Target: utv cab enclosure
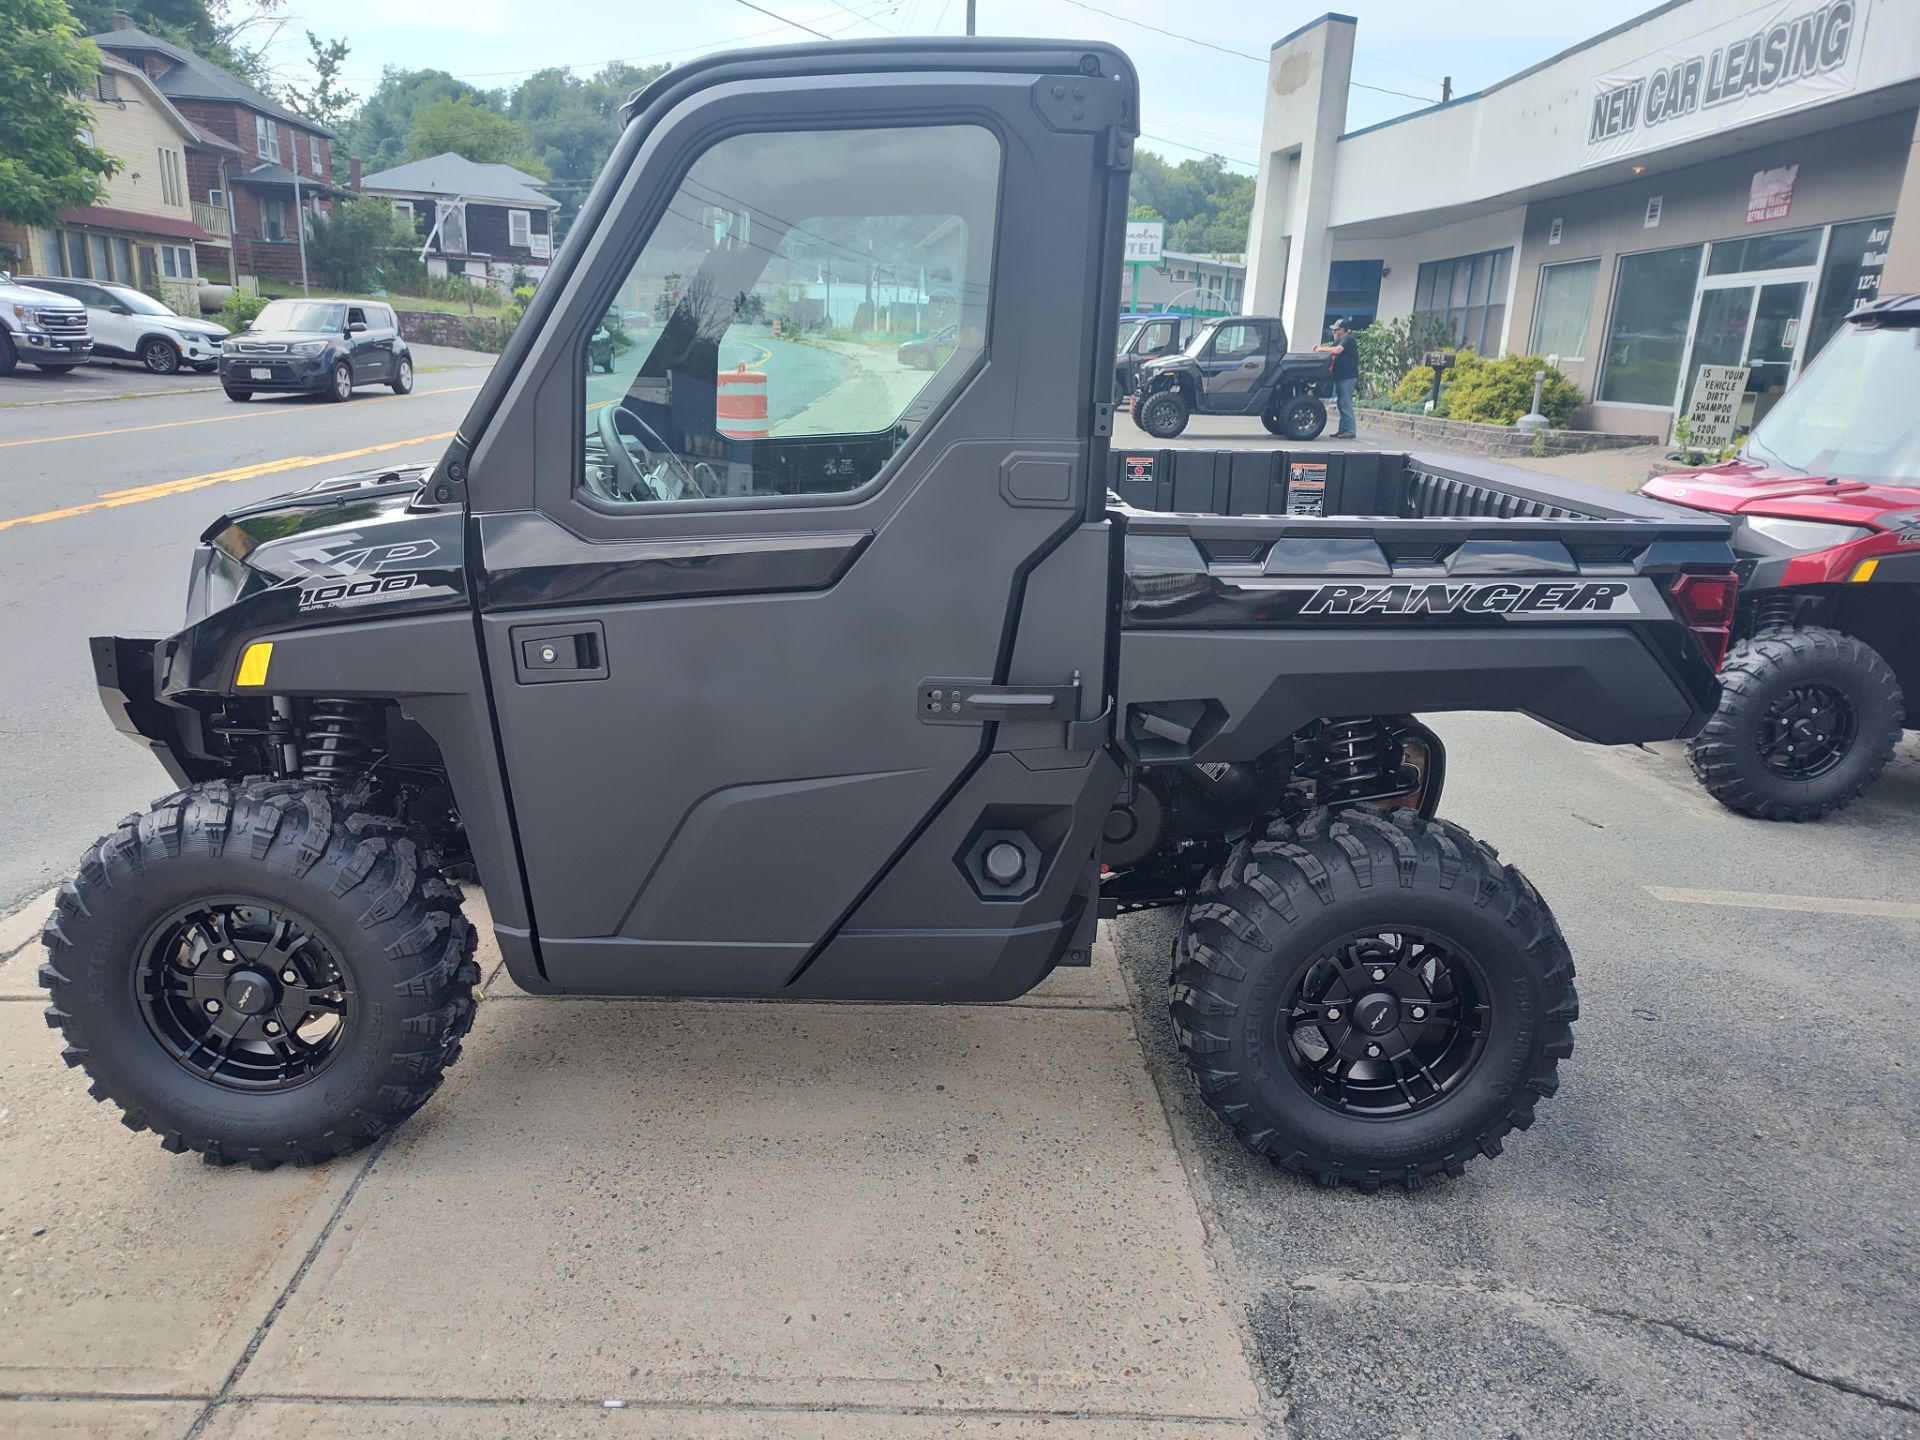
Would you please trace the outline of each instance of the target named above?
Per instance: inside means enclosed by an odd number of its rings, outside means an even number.
[[[221,516],[196,552],[186,626],[169,638],[94,641],[102,700],[182,787],[90,849],[45,928],[51,1023],[127,1121],[218,1162],[310,1161],[365,1145],[427,1099],[473,1018],[474,937],[452,879],[477,877],[514,980],[531,992],[977,1002],[1017,997],[1061,965],[1087,964],[1100,915],[1150,905],[1184,907],[1170,995],[1181,1043],[1210,1102],[1250,1146],[1322,1181],[1410,1185],[1492,1153],[1554,1088],[1576,1011],[1571,961],[1545,901],[1490,849],[1438,816],[1445,756],[1418,712],[1506,707],[1608,744],[1689,735],[1708,711],[1732,596],[1725,522],[1646,502],[1397,456],[1110,450],[1114,347],[1137,88],[1126,57],[1100,44],[981,40],[840,44],[715,56],[673,70],[634,97],[608,168],[458,435],[432,469],[352,476]],[[667,317],[601,374],[588,362],[607,307],[658,302]],[[893,337],[953,326],[954,350],[930,373],[900,363]],[[872,265],[901,282],[869,288],[828,281]],[[799,344],[828,324],[866,339]]]

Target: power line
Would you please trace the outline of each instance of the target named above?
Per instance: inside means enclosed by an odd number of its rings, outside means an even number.
[[[1190,44],[1239,58],[1244,58],[1265,66],[1269,63],[1268,57],[1234,49],[1135,19],[1081,0],[1061,0],[1061,2],[1130,25]],[[1437,102],[1430,97],[1350,80],[1351,87],[1410,99],[1429,105]]]
[[[823,40],[829,40],[833,37],[826,33],[803,23],[790,20],[750,0],[736,0],[736,3],[780,21],[794,28],[798,28]]]
[[[1255,162],[1235,156],[1226,155],[1215,149],[1209,149],[1189,144],[1163,136],[1141,131],[1141,138],[1191,151],[1198,154],[1215,157],[1225,161],[1252,169],[1258,168]]]

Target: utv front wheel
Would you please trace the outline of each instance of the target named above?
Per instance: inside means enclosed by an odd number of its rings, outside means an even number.
[[[1177,437],[1186,427],[1190,414],[1189,408],[1181,395],[1175,390],[1164,390],[1142,400],[1136,400],[1135,411],[1139,427],[1154,438],[1169,439]]]
[[[1474,1155],[1497,1156],[1508,1131],[1530,1127],[1537,1101],[1556,1092],[1558,1061],[1570,1054],[1578,1009],[1571,957],[1548,908],[1524,878],[1459,827],[1410,813],[1350,809],[1315,813],[1296,828],[1283,822],[1241,842],[1189,907],[1178,942],[1170,1003],[1178,1043],[1207,1103],[1250,1148],[1279,1166],[1329,1185],[1415,1187],[1429,1175],[1457,1175]]]
[[[197,1150],[212,1164],[246,1162],[258,1169],[323,1161],[365,1146],[407,1117],[433,1093],[472,1021],[475,933],[460,912],[459,897],[392,818],[343,810],[324,789],[281,782],[213,783],[171,795],[98,842],[60,893],[42,937],[49,956],[39,975],[53,998],[45,1017],[68,1041],[62,1057],[89,1073],[93,1098],[116,1102],[129,1129],[152,1129],[170,1151]]]
[[[1721,703],[1688,750],[1692,770],[1706,789],[1731,810],[1764,819],[1801,821],[1819,818],[1855,800],[1888,765],[1905,722],[1901,689],[1891,669],[1877,651],[1853,636],[1821,626],[1768,632],[1735,646],[1723,665]]]

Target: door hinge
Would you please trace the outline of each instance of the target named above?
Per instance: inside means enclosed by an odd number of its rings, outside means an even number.
[[[1082,687],[1079,672],[1065,685],[997,685],[981,679],[925,678],[917,688],[916,709],[923,723],[934,725],[980,725],[1003,722],[1063,723],[1067,732],[1065,748],[1072,750],[1093,749],[1104,743],[1111,706],[1090,721],[1078,719]]]

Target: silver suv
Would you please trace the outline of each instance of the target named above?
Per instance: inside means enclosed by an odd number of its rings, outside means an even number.
[[[0,270],[0,376],[11,374],[22,360],[50,373],[67,372],[88,361],[94,348],[86,308],[71,298],[15,282],[11,274]]]

